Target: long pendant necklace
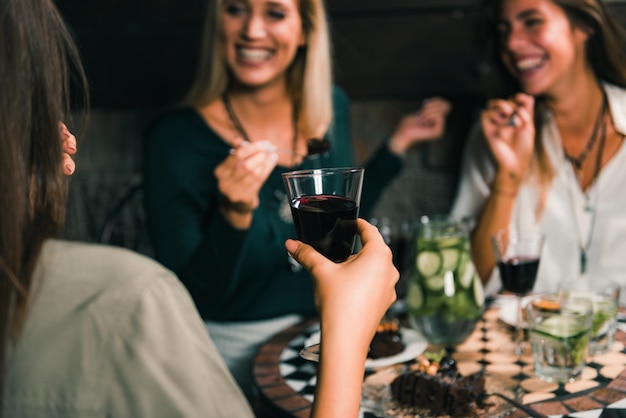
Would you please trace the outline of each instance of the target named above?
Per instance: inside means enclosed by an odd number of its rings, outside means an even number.
[[[237,116],[233,108],[227,93],[222,94],[222,98],[225,108],[232,123],[235,128],[245,141],[251,142],[249,137],[243,126]],[[274,190],[274,196],[279,202],[278,214],[280,219],[284,222],[289,223],[293,222],[291,210],[286,194],[281,190]],[[298,111],[296,105],[294,104],[292,116],[293,129],[292,150],[292,164],[296,154],[296,147],[298,136]]]
[[[246,131],[238,118],[233,108],[228,95],[225,91],[222,95],[222,100],[230,120],[237,131],[243,138],[247,142],[252,142],[249,137]],[[292,115],[293,132],[292,147],[292,163],[296,155],[298,134],[298,111],[296,105],[294,104]]]
[[[575,221],[579,244],[579,272],[581,276],[585,274],[587,270],[588,253],[591,245],[593,233],[594,230],[600,191],[599,176],[602,164],[602,159],[606,138],[606,127],[604,121],[608,103],[605,94],[604,96],[602,108],[593,130],[593,136],[597,135],[598,127],[600,131],[600,141],[598,147],[598,153],[596,159],[592,182],[596,181],[595,188],[595,195],[593,205],[591,202],[590,193],[584,191],[585,197],[585,204],[584,211],[591,214],[590,225],[586,241],[583,239],[582,222],[579,222],[578,211],[575,204],[572,188],[568,186],[568,190]],[[578,163],[574,162],[566,152],[564,157],[573,164],[578,171],[576,174],[576,184],[580,185],[582,172],[582,162],[588,153],[589,146],[581,155],[582,159]],[[596,142],[593,138],[589,142]]]
[[[291,209],[290,204],[285,193],[281,190],[276,189],[274,192],[274,197],[279,201],[278,214],[279,218],[286,223],[293,223],[293,219],[291,215]],[[222,98],[225,108],[232,123],[235,128],[245,141],[251,142],[250,138],[242,125],[235,112],[230,101],[228,94],[224,91]],[[293,132],[292,147],[292,163],[296,155],[298,134],[298,110],[295,104],[294,105],[292,115]],[[292,272],[299,272],[302,268],[298,262],[294,260],[292,256],[288,253],[287,260],[288,266]]]
[[[598,114],[590,137],[584,150],[576,157],[571,155],[564,148],[563,150],[565,158],[571,163],[575,170],[579,183],[583,184],[583,174],[582,165],[593,148],[594,147],[598,137],[598,132],[603,125],[604,116],[608,107],[608,103],[606,95],[603,90],[602,103]]]

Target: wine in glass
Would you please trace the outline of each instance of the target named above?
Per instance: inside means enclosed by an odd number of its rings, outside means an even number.
[[[414,221],[403,219],[393,219],[386,216],[381,218],[371,218],[370,223],[377,227],[385,242],[392,249],[392,260],[394,265],[400,273],[400,277],[396,287],[397,300],[389,309],[395,313],[402,313],[406,311],[405,301],[407,290],[408,279],[411,273],[413,262],[414,247],[417,229]]]
[[[522,356],[523,330],[522,324],[523,320],[522,297],[532,292],[535,284],[543,246],[545,238],[542,234],[534,233],[517,236],[510,236],[509,231],[501,230],[492,235],[492,242],[503,289],[513,294],[516,299],[516,310],[517,314],[514,339],[516,356]]]
[[[335,262],[345,261],[352,253],[354,246],[357,229],[357,223],[364,172],[364,168],[320,168],[316,169],[291,171],[282,174],[283,180],[291,208],[292,215],[298,239],[310,245],[326,257]],[[305,348],[301,351],[300,356],[308,360],[319,361],[319,343]]]

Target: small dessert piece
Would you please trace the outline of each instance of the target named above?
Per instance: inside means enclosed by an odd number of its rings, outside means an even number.
[[[368,354],[368,358],[374,359],[391,356],[399,353],[403,351],[405,347],[400,334],[398,324],[389,320],[383,320],[378,326],[376,333],[370,345],[370,349]]]
[[[485,392],[484,387],[485,383],[484,376],[477,374],[462,376],[458,371],[455,360],[449,357],[444,357],[438,362],[428,359],[425,355],[418,356],[417,369],[398,376],[391,384],[392,397],[401,404],[420,409],[428,410],[431,415],[448,415],[454,417],[474,417],[479,415],[480,409],[484,407]]]
[[[537,298],[532,301],[533,306],[541,311],[550,312],[556,312],[560,311],[560,302],[557,300],[546,298]]]

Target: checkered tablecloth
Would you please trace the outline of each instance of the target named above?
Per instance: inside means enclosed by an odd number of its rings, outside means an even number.
[[[503,340],[511,340],[506,330],[492,318],[486,318],[464,345],[458,346],[455,354],[460,370],[465,374],[481,371],[485,373],[503,375],[517,386],[523,388],[521,400],[526,404],[544,400],[566,398],[577,393],[603,387],[626,368],[626,351],[623,344],[617,343],[613,351],[593,359],[588,365],[581,380],[572,384],[561,385],[555,384],[546,384],[533,376],[530,356],[523,357],[518,361],[512,361],[509,354],[500,351]],[[316,364],[300,358],[299,352],[304,346],[306,340],[320,328],[315,324],[293,339],[281,353],[279,368],[285,383],[304,398],[312,402],[316,383]],[[552,415],[551,418],[601,418],[626,417],[626,399],[598,409],[562,415]],[[361,418],[377,418],[373,414],[361,411]]]

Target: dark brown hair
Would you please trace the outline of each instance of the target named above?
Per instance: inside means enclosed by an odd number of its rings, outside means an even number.
[[[18,336],[27,315],[32,275],[44,241],[56,235],[62,227],[66,210],[67,179],[62,170],[62,150],[59,122],[70,123],[70,102],[72,79],[77,81],[85,111],[87,102],[84,75],[76,49],[59,13],[51,0],[1,0],[0,6],[0,317],[0,398],[2,397],[6,367],[6,350],[9,343]]]
[[[598,79],[626,89],[626,35],[623,29],[613,18],[603,0],[550,0],[556,5],[562,8],[573,26],[581,28],[590,33],[586,46],[586,59]],[[506,97],[520,90],[518,82],[506,69],[500,57],[501,41],[497,26],[500,17],[502,0],[484,0],[481,4],[478,38],[482,48],[481,52],[488,68],[493,70],[487,73],[489,79],[485,83],[485,93],[487,97]],[[542,136],[546,103],[541,97],[537,97],[535,103],[535,154],[533,160],[533,173],[536,173],[544,191],[555,174],[543,145]],[[542,203],[537,211],[542,212]]]
[[[586,47],[586,57],[598,79],[626,88],[626,34],[623,29],[613,18],[603,0],[550,0],[556,5],[562,8],[572,25],[589,31],[590,35]],[[500,41],[497,26],[500,14],[502,0],[483,0],[479,16],[479,43],[482,47],[483,57],[487,60],[490,67],[502,83],[497,83],[498,90],[488,91],[487,96],[501,96],[510,94],[519,90],[519,86],[516,80],[508,73],[500,59]]]

